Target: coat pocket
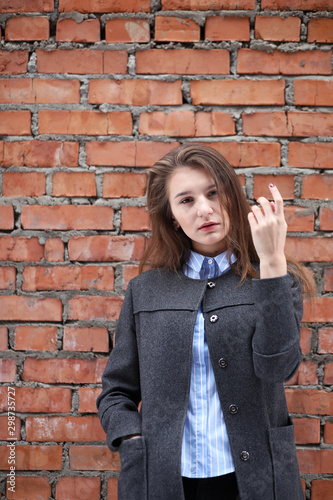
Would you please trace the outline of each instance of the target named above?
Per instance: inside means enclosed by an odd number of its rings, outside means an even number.
[[[294,434],[294,426],[291,420],[289,420],[289,425],[282,427],[268,429],[270,448],[272,457],[272,461],[274,482],[274,500],[304,500],[304,497],[301,485],[297,459]]]
[[[119,449],[121,468],[118,485],[118,500],[147,500],[147,478],[146,447],[144,437],[137,437],[139,438],[127,439],[123,441]]]

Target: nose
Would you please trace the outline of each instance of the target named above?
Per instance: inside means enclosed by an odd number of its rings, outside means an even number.
[[[213,212],[213,210],[209,203],[209,201],[205,198],[198,200],[198,204],[197,213],[199,217],[205,217],[212,214]]]

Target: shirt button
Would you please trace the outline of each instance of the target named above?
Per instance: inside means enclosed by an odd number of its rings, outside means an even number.
[[[229,412],[234,415],[235,414],[239,413],[238,412],[238,408],[237,405],[233,404],[232,403],[229,407]]]
[[[208,282],[207,285],[208,288],[214,288],[216,285],[216,283],[212,282]]]
[[[218,363],[221,368],[226,368],[228,365],[228,363],[226,359],[224,358],[220,358],[222,359],[219,359]]]
[[[249,452],[245,451],[242,451],[240,455],[240,457],[242,461],[245,461],[249,460],[250,456]]]
[[[213,323],[217,322],[218,320],[218,316],[216,315],[212,315],[210,318],[210,322]]]
[[[208,259],[207,261],[210,266],[213,262],[213,259]]]

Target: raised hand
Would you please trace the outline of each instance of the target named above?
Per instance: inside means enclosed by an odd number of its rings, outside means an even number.
[[[269,187],[274,201],[270,202],[264,197],[259,197],[257,201],[262,206],[263,212],[258,205],[251,207],[252,211],[248,214],[248,218],[255,247],[260,260],[260,278],[271,278],[281,276],[287,274],[287,269],[286,258],[284,252],[286,238],[287,226],[284,215],[283,200],[278,188],[274,185],[270,183]]]

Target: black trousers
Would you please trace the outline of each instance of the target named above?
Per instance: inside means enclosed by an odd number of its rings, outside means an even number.
[[[183,483],[185,498],[185,500],[240,500],[235,473],[232,473],[224,475],[210,478],[204,478],[200,479],[183,477]]]

